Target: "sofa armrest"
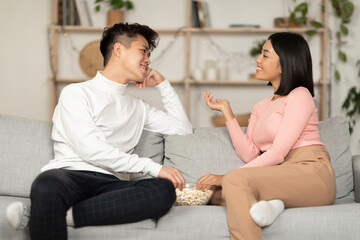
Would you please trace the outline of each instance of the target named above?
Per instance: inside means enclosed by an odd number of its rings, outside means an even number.
[[[352,158],[353,166],[354,180],[354,184],[355,200],[356,202],[360,202],[360,155],[353,155]]]

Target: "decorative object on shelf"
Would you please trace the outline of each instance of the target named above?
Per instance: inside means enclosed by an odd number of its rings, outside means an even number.
[[[208,3],[204,1],[198,0],[192,0],[192,26],[198,28],[205,28],[203,27],[209,28],[210,26],[210,21],[209,14]]]
[[[195,80],[199,81],[204,79],[204,77],[203,70],[199,67],[195,67],[197,68],[194,68],[192,76],[194,80]]]
[[[218,77],[220,81],[225,81],[229,80],[229,71],[227,65],[228,64],[222,63],[218,68]]]
[[[205,66],[204,70],[205,74],[205,79],[208,81],[216,81],[218,79],[218,75],[217,71],[216,64],[215,60],[206,60],[204,64]]]
[[[90,16],[89,9],[87,4],[88,4],[86,0],[74,0],[75,2],[76,8],[76,12],[78,16],[78,21],[81,26],[91,26],[92,24]]]
[[[278,17],[274,19],[274,27],[277,28],[297,28],[309,24],[313,27],[316,28],[305,32],[310,36],[315,34],[316,33],[316,29],[319,28],[323,27],[323,26],[320,22],[308,19],[307,15],[308,11],[308,3],[306,2],[302,2],[297,5],[294,8],[290,13],[289,17]]]
[[[124,22],[124,12],[122,9],[130,10],[134,8],[134,6],[131,0],[95,0],[95,11],[99,12],[101,9],[101,3],[107,3],[111,8],[107,13],[107,26],[112,26],[117,23]]]
[[[247,127],[248,125],[248,121],[250,117],[250,113],[245,113],[247,114],[239,114],[235,115],[235,117],[241,127]],[[212,117],[212,121],[215,127],[224,127],[226,126],[225,119],[222,115],[216,115]]]
[[[103,70],[103,59],[102,55],[100,51],[100,40],[96,40],[89,43],[81,50],[79,60],[80,65],[85,74],[91,78],[95,76],[97,71],[102,70]]]

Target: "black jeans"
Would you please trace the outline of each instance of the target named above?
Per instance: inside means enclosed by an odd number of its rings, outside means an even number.
[[[75,228],[86,226],[106,225],[126,223],[129,223],[151,218],[152,219],[158,218],[165,214],[172,206],[176,197],[174,186],[169,180],[159,178],[136,181],[123,181],[111,175],[87,171],[78,171],[59,169],[55,169],[41,173],[35,180],[32,185],[30,197],[31,197],[31,214],[29,222],[30,234],[32,240],[45,239],[67,239],[66,211],[72,206]]]

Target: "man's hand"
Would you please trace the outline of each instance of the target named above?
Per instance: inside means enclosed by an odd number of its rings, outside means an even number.
[[[173,183],[175,188],[179,188],[181,191],[185,186],[185,182],[186,182],[179,169],[163,166],[160,171],[158,177],[160,178],[164,178],[169,180]]]
[[[224,176],[225,175],[220,175],[208,174],[206,175],[201,177],[196,184],[197,189],[205,191],[209,189],[211,185],[216,186],[221,186],[221,182]]]
[[[143,81],[144,82],[138,82],[136,83],[137,87],[141,90],[146,88],[146,86],[155,86],[164,81],[166,78],[157,71],[149,67],[147,71],[147,73]]]

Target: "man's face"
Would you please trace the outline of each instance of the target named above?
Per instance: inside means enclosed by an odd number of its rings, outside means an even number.
[[[146,39],[142,35],[137,35],[137,39],[131,43],[130,47],[127,48],[123,47],[121,53],[121,61],[122,67],[125,71],[124,74],[126,74],[128,81],[143,82],[147,72],[148,66],[151,62],[149,58],[150,54],[149,45]]]

